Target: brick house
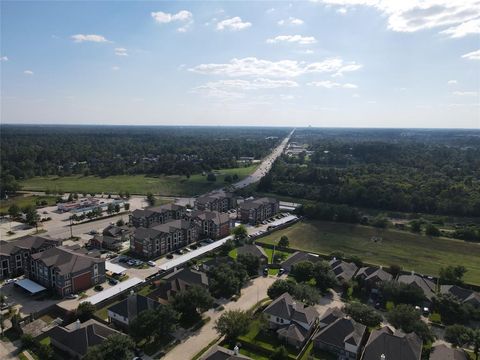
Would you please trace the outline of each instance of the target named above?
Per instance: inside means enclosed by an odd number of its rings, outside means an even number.
[[[232,228],[232,222],[229,217],[228,213],[223,213],[216,211],[212,211],[200,210],[192,212],[190,216],[193,221],[197,222],[200,228],[200,237],[205,238],[218,239],[223,238],[229,235]]]
[[[61,296],[82,291],[105,281],[105,260],[90,255],[80,249],[77,250],[70,247],[61,246],[49,249],[32,255],[30,272],[25,275],[32,280],[44,286],[53,290]]]
[[[205,210],[223,212],[227,212],[228,210],[236,208],[237,204],[236,199],[233,194],[224,191],[218,190],[199,197],[195,199],[194,205],[195,209],[201,210]]]
[[[56,246],[61,245],[62,241],[38,236],[26,236],[10,241],[0,241],[0,278],[6,278],[20,275],[29,272],[31,263],[31,255],[37,253],[44,251]]]
[[[247,223],[254,225],[267,219],[273,216],[278,213],[279,209],[279,204],[278,200],[271,198],[267,198],[262,198],[246,201],[240,204],[239,209],[240,214],[240,218],[242,222]]]
[[[184,217],[186,212],[186,208],[182,206],[174,204],[166,204],[156,207],[150,207],[146,209],[142,210],[138,209],[133,211],[129,218],[130,224],[137,228],[141,227],[148,228],[159,224],[163,224],[169,221],[174,220],[179,220]]]
[[[200,228],[195,222],[183,219],[170,221],[164,224],[157,225],[151,228],[145,228],[141,227],[136,229],[131,236],[130,241],[131,250],[146,259],[155,258],[186,246],[191,243],[198,241],[200,234]]]

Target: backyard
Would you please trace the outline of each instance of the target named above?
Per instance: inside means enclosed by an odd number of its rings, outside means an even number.
[[[206,175],[198,174],[192,175],[188,178],[185,176],[174,175],[170,176],[120,175],[106,177],[90,176],[83,176],[79,175],[64,177],[53,176],[41,177],[34,177],[21,182],[22,190],[36,191],[67,192],[76,192],[115,193],[128,191],[131,194],[145,194],[149,192],[156,194],[168,196],[191,196],[201,194],[226,185],[224,181],[225,176],[237,174],[240,180],[246,177],[254,171],[257,166],[253,165],[247,167],[217,170],[213,171],[216,176],[216,182],[208,181]]]
[[[374,264],[388,266],[392,264],[399,264],[406,270],[413,270],[423,274],[437,275],[441,267],[452,265],[464,265],[468,270],[463,279],[468,283],[480,285],[480,244],[445,238],[439,238],[424,236],[402,231],[380,229],[366,226],[324,221],[304,221],[260,239],[258,241],[270,244],[275,244],[282,235],[287,235],[289,239],[291,248],[327,255],[335,251],[340,251],[349,256],[357,256],[366,262]]]

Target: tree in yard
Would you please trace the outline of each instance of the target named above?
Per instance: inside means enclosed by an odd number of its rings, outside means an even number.
[[[244,224],[237,226],[231,231],[232,235],[234,235],[235,242],[238,244],[243,242],[243,241],[246,237],[247,239],[248,233],[246,228]]]
[[[233,240],[229,239],[220,247],[220,255],[224,256],[228,256],[229,252],[235,248],[235,244],[234,244]]]
[[[462,285],[463,283],[463,279],[462,279],[467,270],[464,266],[460,265],[456,266],[451,266],[443,267],[440,269],[439,276],[439,280],[441,284],[456,285]]]
[[[155,318],[157,323],[157,327],[154,333],[155,337],[163,337],[171,333],[176,329],[178,322],[180,318],[180,314],[172,307],[174,306],[168,305],[160,306],[155,310]]]
[[[406,333],[414,332],[421,337],[424,342],[428,342],[433,340],[433,336],[427,324],[421,320],[420,313],[416,311],[414,307],[410,305],[404,304],[400,304],[393,308],[387,315],[387,320],[395,327],[400,329]]]
[[[325,292],[325,291],[338,285],[338,282],[335,276],[328,263],[324,261],[319,261],[314,264],[313,270],[313,276],[316,282],[316,286],[321,292]]]
[[[95,306],[86,300],[85,302],[80,303],[77,308],[75,313],[77,318],[82,322],[89,320],[93,315],[95,311]]]
[[[230,310],[223,313],[220,318],[216,321],[214,327],[217,332],[221,335],[225,336],[227,341],[234,341],[239,336],[243,335],[248,332],[249,325],[251,320],[250,317],[246,311],[238,310]]]
[[[239,178],[238,174],[234,173],[236,174],[233,174],[232,179],[234,181],[238,181],[239,179]]]
[[[211,173],[208,173],[207,177],[207,181],[214,182],[216,181],[216,177],[214,173],[210,172]]]
[[[120,227],[125,225],[125,223],[123,219],[119,219],[118,221],[117,219],[116,226]]]
[[[292,266],[290,273],[295,279],[298,282],[303,282],[308,281],[312,278],[313,274],[313,263],[309,261],[300,261]]]
[[[242,265],[236,264],[232,266],[225,264],[220,264],[220,265],[209,271],[210,290],[213,296],[218,298],[222,297],[227,298],[239,293],[243,285],[248,278],[248,274]]]
[[[113,203],[109,203],[107,207],[107,214],[111,215],[111,213],[112,215],[115,209],[115,207]]]
[[[365,325],[369,327],[375,327],[379,325],[382,320],[382,318],[374,309],[367,305],[357,302],[352,302],[354,303],[347,304],[344,309],[345,313],[347,314],[356,321]]]
[[[183,291],[176,294],[173,300],[173,308],[181,314],[182,319],[194,319],[199,318],[201,313],[207,310],[212,307],[214,301],[208,290],[203,287],[198,285],[194,285]]]
[[[312,306],[319,303],[321,297],[319,291],[314,287],[308,284],[304,284],[300,283],[302,284],[296,284],[296,285],[292,294],[294,298],[308,305],[312,305]]]
[[[393,278],[396,278],[398,274],[399,275],[402,270],[402,267],[400,265],[396,264],[392,264],[388,267],[387,271],[391,274]]]
[[[224,178],[224,182],[228,183],[232,183],[233,180],[231,175],[226,175]]]
[[[473,349],[475,356],[475,360],[478,360],[479,358],[480,346],[480,329],[476,328],[478,329],[472,331],[471,341],[469,342],[473,345]]]
[[[442,322],[447,325],[463,323],[467,322],[469,320],[470,316],[468,308],[455,297],[451,294],[440,294],[435,298],[434,305],[435,308],[441,316]]]
[[[288,360],[289,358],[289,354],[286,348],[282,345],[283,346],[278,347],[270,357],[269,359],[272,360]]]
[[[155,314],[155,310],[149,309],[139,313],[135,319],[129,324],[129,333],[132,337],[135,342],[137,343],[145,339],[148,344],[155,333],[154,332],[157,326],[156,318]]]
[[[436,226],[432,224],[428,224],[425,229],[425,234],[429,236],[436,237],[440,236],[441,235],[440,231]]]
[[[154,206],[156,201],[155,197],[154,196],[150,191],[148,194],[147,192],[147,198],[146,196],[147,201],[150,206]]]
[[[280,239],[278,243],[278,246],[283,247],[289,247],[289,240],[287,236],[285,235],[283,235]]]
[[[471,329],[459,324],[448,326],[445,329],[445,334],[444,336],[446,341],[450,342],[454,346],[458,347],[462,347],[466,345],[471,341],[472,335],[472,331]]]
[[[131,338],[125,335],[121,334],[115,334],[110,336],[104,341],[100,344],[89,348],[84,360],[104,360],[108,359],[123,360],[131,360],[133,357],[133,350],[135,345]]]
[[[410,230],[415,233],[420,233],[422,229],[422,222],[419,220],[413,220],[409,223],[410,227]]]
[[[120,206],[119,204],[115,204],[114,209],[115,213],[119,213],[121,209],[120,210]]]
[[[12,204],[8,209],[8,213],[11,219],[13,219],[17,218],[21,211],[18,205],[14,204]]]
[[[258,257],[253,255],[254,254],[239,254],[237,257],[237,262],[243,265],[245,268],[247,272],[250,277],[257,275],[258,275],[260,265],[260,261]]]
[[[408,304],[415,305],[420,304],[424,300],[425,296],[423,292],[419,287],[409,284],[399,283],[395,281],[387,281],[380,284],[380,289],[386,301],[392,301],[397,304]]]
[[[268,288],[267,293],[269,297],[273,300],[277,298],[286,292],[290,293],[291,295],[294,293],[296,285],[298,285],[292,280],[288,280],[278,279]]]

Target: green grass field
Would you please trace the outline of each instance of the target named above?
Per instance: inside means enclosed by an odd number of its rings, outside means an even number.
[[[54,205],[56,200],[56,196],[39,196],[33,195],[35,196],[19,196],[11,197],[7,200],[0,200],[0,213],[7,213],[10,206],[14,203],[18,205],[21,209],[30,205],[36,205],[36,200],[41,201],[46,200],[49,206]]]
[[[276,243],[282,235],[287,235],[292,248],[324,254],[329,254],[335,251],[342,251],[348,256],[356,255],[366,262],[381,265],[399,264],[406,270],[413,270],[420,273],[436,275],[441,267],[449,265],[463,265],[469,270],[465,275],[464,280],[469,283],[480,285],[480,244],[444,238],[433,238],[395,230],[383,230],[365,226],[340,223],[317,221],[301,222],[258,240],[270,244]],[[371,237],[382,239],[376,242]]]
[[[226,169],[214,171],[218,180],[214,182],[207,181],[207,177],[200,174],[196,174],[187,179],[185,176],[157,176],[157,177],[141,175],[120,175],[105,177],[105,178],[94,176],[76,176],[62,177],[54,176],[30,178],[21,182],[22,190],[37,191],[44,191],[49,190],[53,192],[76,192],[115,193],[128,191],[131,194],[145,194],[149,192],[167,196],[190,196],[197,195],[225,186],[224,179],[225,175],[232,175],[237,174],[241,180],[249,175],[255,170],[256,166],[249,166],[249,167]]]

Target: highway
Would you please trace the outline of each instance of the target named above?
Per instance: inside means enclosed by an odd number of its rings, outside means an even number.
[[[269,172],[274,161],[281,155],[289,141],[295,130],[294,128],[285,139],[266,157],[263,160],[257,169],[250,175],[244,179],[232,185],[236,189],[244,188],[249,185],[257,182],[264,176]]]

